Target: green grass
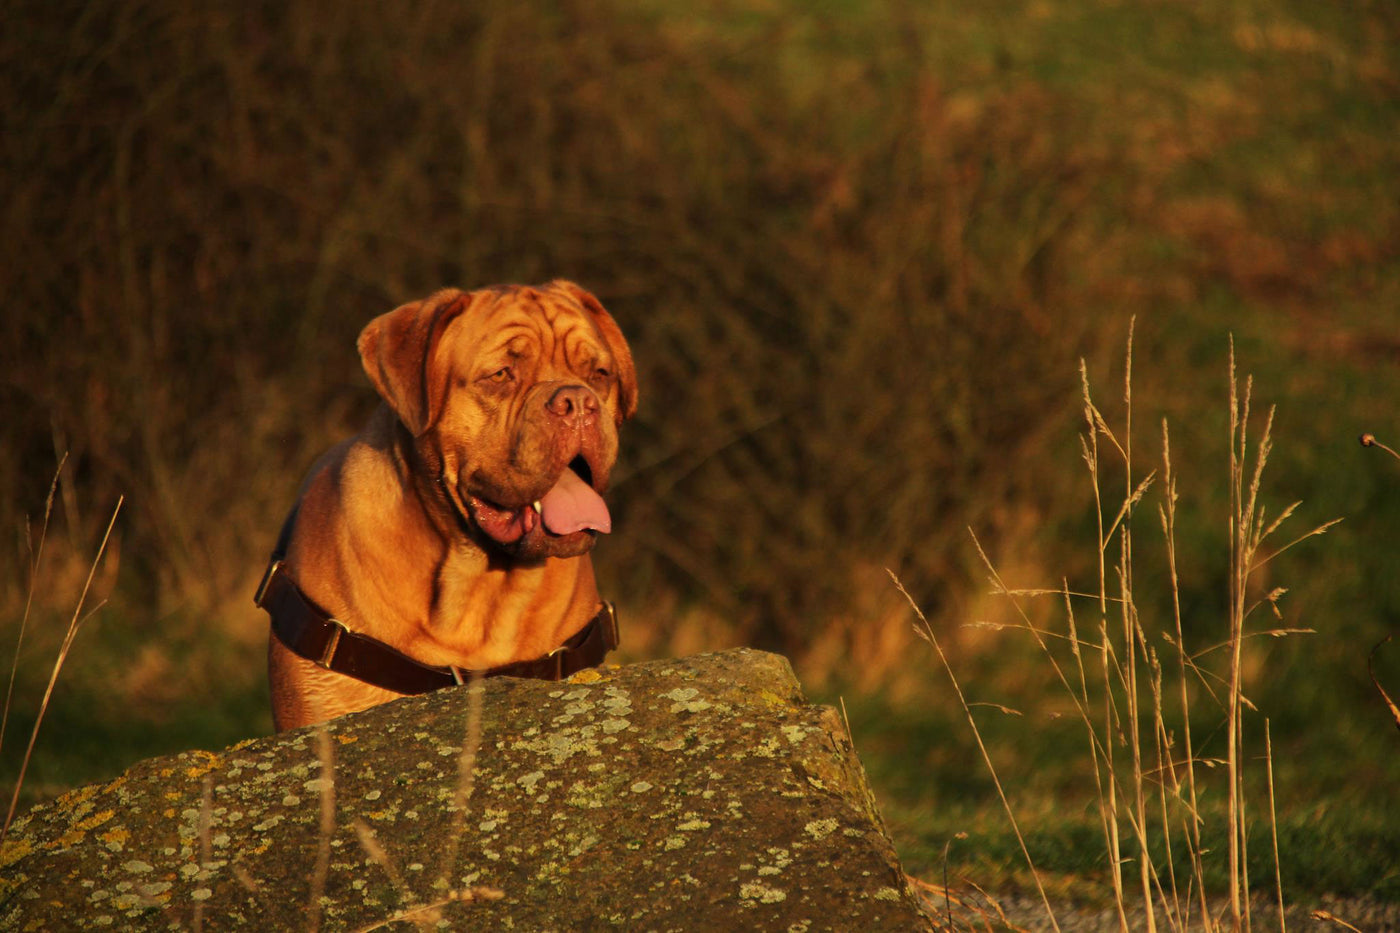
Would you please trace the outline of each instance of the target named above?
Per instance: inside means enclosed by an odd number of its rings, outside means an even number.
[[[26,803],[46,799],[79,784],[110,779],[136,761],[193,748],[219,749],[248,737],[272,732],[263,646],[234,642],[218,630],[201,635],[194,621],[171,616],[156,620],[105,609],[81,626],[43,720],[21,798]],[[6,806],[41,700],[67,619],[48,615],[31,619],[0,760],[0,787],[6,788]],[[153,639],[152,630],[172,633]]]
[[[969,879],[990,890],[1033,890],[1013,834],[999,811],[992,782],[979,760],[966,723],[954,715],[947,691],[933,690],[915,706],[890,704],[878,697],[845,695],[853,736],[908,872],[941,884],[945,845],[949,845],[946,867],[952,880]],[[1352,730],[1350,736],[1315,735],[1274,748],[1284,890],[1290,903],[1314,903],[1323,893],[1400,901],[1400,876],[1392,867],[1400,862],[1400,820],[1390,792],[1400,778],[1400,765],[1376,758],[1372,744],[1389,736]],[[977,717],[1027,837],[1036,866],[1052,877],[1051,892],[1104,903],[1112,902],[1092,778],[1081,727],[1063,718],[1053,722],[1025,707],[1022,719],[983,709]],[[1249,874],[1264,894],[1271,893],[1273,868],[1266,841],[1267,821],[1258,816]],[[1206,878],[1221,891],[1225,876],[1223,838],[1217,830],[1205,843],[1215,852]],[[1000,692],[990,694],[969,677],[970,700],[1014,702]],[[1223,824],[1223,807],[1206,808],[1207,826]],[[1178,849],[1176,867],[1183,877],[1190,873]],[[1262,780],[1256,772],[1255,799],[1262,799]]]

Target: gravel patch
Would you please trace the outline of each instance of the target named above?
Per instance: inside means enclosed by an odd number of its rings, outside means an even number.
[[[1371,899],[1325,897],[1316,905],[1287,907],[1284,917],[1288,933],[1343,933],[1350,926],[1365,933],[1400,933],[1400,903],[1375,901]],[[953,930],[1021,930],[1034,933],[1055,930],[1039,898],[1014,895],[998,898],[996,903],[1007,922],[1002,924],[997,910],[989,901],[973,892],[958,892],[965,904],[952,903]],[[1120,933],[1120,923],[1117,909],[1052,902],[1059,929],[1063,933]],[[1262,932],[1279,930],[1277,905],[1256,900],[1251,910],[1251,929]],[[948,907],[939,895],[924,892],[925,903],[933,916],[938,930],[949,930]],[[1140,905],[1132,905],[1127,912],[1127,927],[1134,932],[1148,929],[1146,915]],[[1213,911],[1223,929],[1230,929],[1228,900],[1213,901]],[[1159,911],[1156,918],[1158,930],[1173,929]],[[1202,930],[1198,915],[1193,914],[1189,930]]]

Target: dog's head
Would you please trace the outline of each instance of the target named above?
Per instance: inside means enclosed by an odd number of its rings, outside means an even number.
[[[630,351],[615,322],[594,296],[571,282],[557,281],[539,287],[503,286],[468,292],[445,290],[376,318],[360,334],[359,348],[364,368],[378,391],[414,439],[414,445],[463,525],[485,543],[521,560],[576,556],[590,550],[598,532],[610,531],[611,517],[602,499],[618,450],[618,426],[637,409],[637,382]]]

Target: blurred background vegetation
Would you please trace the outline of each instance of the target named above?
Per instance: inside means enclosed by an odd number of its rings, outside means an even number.
[[[757,0],[420,3],[10,2],[0,37],[0,233],[0,633],[8,660],[25,606],[47,488],[67,451],[0,759],[0,783],[11,783],[67,618],[119,493],[128,497],[95,588],[106,606],[84,626],[58,686],[26,784],[31,799],[113,774],[138,758],[267,732],[264,620],[250,596],[301,476],[316,454],[356,429],[376,403],[353,349],[370,317],[442,286],[573,278],[597,293],[625,328],[639,364],[643,398],[611,496],[618,530],[595,551],[605,591],[622,606],[630,659],[748,644],[786,652],[818,697],[846,697],[856,738],[909,867],[936,874],[953,834],[952,862],[981,878],[1017,883],[1014,852],[946,686],[883,569],[895,569],[947,640],[975,699],[1017,707],[1020,719],[988,713],[1002,775],[1025,793],[1044,855],[1068,875],[1103,872],[1073,834],[1090,825],[1083,780],[1055,730],[1048,672],[1022,639],[964,625],[1001,616],[966,532],[971,526],[1011,585],[1097,588],[1093,497],[1079,454],[1081,357],[1106,415],[1122,419],[1123,348],[1134,315],[1135,475],[1160,464],[1160,418],[1169,417],[1182,495],[1178,549],[1188,636],[1206,645],[1225,639],[1228,337],[1263,403],[1279,404],[1266,496],[1273,510],[1302,498],[1300,527],[1343,516],[1344,524],[1269,566],[1287,622],[1318,633],[1251,644],[1251,697],[1273,724],[1283,824],[1304,864],[1293,885],[1400,900],[1400,744],[1366,677],[1366,654],[1400,619],[1392,546],[1400,515],[1400,465],[1356,445],[1361,430],[1400,440],[1392,405],[1400,383],[1400,11],[1386,0],[1337,5],[1271,0],[1227,4],[1036,0],[977,3]],[[1161,582],[1155,506],[1141,520],[1140,590]],[[1400,684],[1400,646],[1378,654],[1378,675]]]

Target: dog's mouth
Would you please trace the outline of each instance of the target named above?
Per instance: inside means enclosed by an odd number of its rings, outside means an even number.
[[[576,536],[590,539],[597,534],[611,532],[611,518],[607,505],[593,486],[593,472],[584,456],[578,455],[566,466],[552,486],[539,498],[523,506],[508,507],[471,494],[466,498],[473,522],[482,532],[501,545],[513,546],[532,538],[561,539]]]

